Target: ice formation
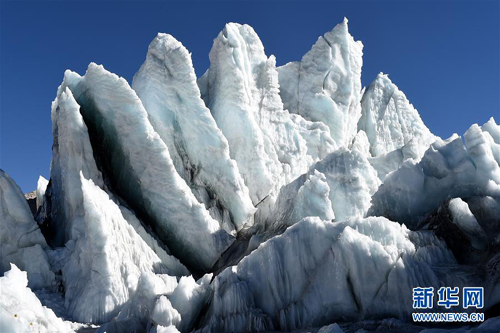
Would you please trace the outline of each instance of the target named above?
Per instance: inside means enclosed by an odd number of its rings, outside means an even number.
[[[0,275],[10,269],[10,263],[14,264],[26,271],[29,277],[29,284],[30,288],[37,288],[50,287],[54,279],[54,273],[51,271],[47,256],[44,249],[48,246],[40,230],[35,221],[22,192],[18,185],[11,179],[9,175],[0,169]]]
[[[228,268],[215,278],[213,299],[202,325],[204,331],[284,330],[288,331],[304,327],[319,326],[341,319],[354,320],[363,316],[388,316],[406,318],[412,313],[411,291],[412,286],[424,285],[438,287],[442,285],[462,285],[468,282],[460,274],[446,276],[439,272],[439,267],[457,267],[456,262],[444,243],[428,232],[412,232],[397,223],[379,217],[357,218],[337,223],[325,222],[316,217],[305,219],[287,229],[285,233],[269,240],[235,266]]]
[[[268,58],[264,52],[264,48],[256,33],[250,26],[229,23],[215,40],[210,55],[210,68],[201,80],[202,91],[205,99],[218,125],[229,142],[231,156],[235,159],[247,185],[253,202],[257,204],[278,187],[291,181],[306,171],[310,165],[333,150],[335,146],[326,127],[320,123],[313,123],[295,115],[291,115],[284,109],[279,93],[278,75],[274,55]]]
[[[185,264],[204,270],[210,269],[220,255],[232,242],[233,238],[221,228],[218,222],[211,217],[206,209],[195,197],[186,183],[176,171],[167,147],[149,121],[148,116],[140,100],[124,79],[108,72],[101,66],[90,64],[85,77],[80,77],[75,74],[67,74],[68,84],[81,108],[82,116],[93,135],[94,145],[102,147],[98,153],[113,187],[139,214],[149,220],[155,230],[172,252]]]
[[[170,35],[160,34],[150,44],[146,60],[139,71],[134,77],[133,88],[141,99],[153,126],[167,146],[176,170],[197,194],[197,199],[217,211],[217,204],[228,209],[214,212],[221,223],[230,214],[233,221],[224,221],[225,228],[241,229],[252,224],[252,217],[255,210],[250,199],[249,192],[234,161],[230,159],[228,143],[201,98],[190,56],[185,47]]]
[[[65,245],[73,250],[62,271],[66,289],[65,300],[68,313],[71,317],[80,322],[104,323],[114,318],[136,290],[141,272],[146,271],[160,273],[188,273],[178,268],[177,272],[172,272],[172,268],[162,263],[160,258],[136,232],[122,215],[118,206],[110,199],[108,195],[90,180],[86,180],[82,175],[81,177],[85,215],[79,227],[82,236],[73,243]]]
[[[485,232],[479,224],[477,220],[470,210],[468,204],[460,198],[455,198],[449,201],[449,207],[450,211],[452,214],[452,220],[468,239],[473,247],[478,250],[484,250],[487,245],[487,236]]]
[[[309,330],[322,333],[365,330],[419,331],[422,327],[412,324],[412,287],[473,286],[484,287],[486,323],[467,326],[472,331],[500,331],[500,321],[493,317],[500,303],[500,128],[492,117],[484,126],[472,125],[462,138],[456,135],[444,140],[433,135],[405,96],[384,74],[379,74],[368,88],[361,88],[362,44],[349,35],[347,19],[319,39],[301,60],[276,68],[276,58],[266,55],[262,43],[252,27],[229,22],[213,42],[208,71],[197,80],[189,51],[172,36],[161,33],[150,43],[146,59],[131,84],[91,62],[84,76],[67,70],[52,106],[53,147],[49,181],[40,176],[36,190],[36,210],[31,211],[21,190],[5,172],[0,170],[0,331],[73,331],[83,328],[100,332],[133,331],[157,332],[274,331]]]
[[[37,210],[40,206],[44,205],[43,204],[44,197],[49,181],[42,176],[39,176],[38,183],[37,181],[36,198],[36,206]]]
[[[309,52],[307,52],[299,62],[292,62],[278,68],[280,92],[285,108],[294,113],[299,114],[309,120],[322,122],[328,126],[332,137],[339,146],[347,145],[355,134],[358,120],[361,115],[360,101],[362,93],[361,81],[362,51],[363,47],[362,43],[353,39],[348,30],[348,20],[344,18],[344,21],[318,39]]]
[[[73,332],[71,324],[57,317],[52,310],[42,305],[37,297],[28,287],[28,280],[26,272],[22,271],[12,263],[12,267],[0,279],[0,332],[25,332],[29,331],[40,332]]]
[[[411,141],[415,143],[413,152],[415,159],[419,159],[435,139],[429,130],[422,121],[419,114],[409,102],[405,95],[392,82],[387,75],[380,73],[377,77],[365,91],[361,100],[362,112],[358,124],[358,130],[362,130],[366,133],[370,146],[370,152],[373,157],[378,157],[405,146]]]
[[[303,175],[290,184],[281,188],[277,201],[266,220],[266,228],[273,230],[279,230],[291,225],[308,216],[317,216],[324,220],[342,221],[352,217],[361,217],[365,215],[370,206],[371,197],[376,191],[380,183],[376,172],[363,154],[356,149],[348,150],[341,148],[315,164],[311,167],[309,172]]]
[[[447,199],[460,197],[481,196],[500,197],[500,128],[492,118],[482,127],[475,125],[471,126],[464,135],[465,145],[461,137],[455,135],[446,140],[439,139],[430,145],[419,164],[409,159],[399,169],[388,176],[372,198],[372,206],[368,213],[373,216],[385,216],[392,220],[407,224],[411,228],[417,228],[420,221]]]

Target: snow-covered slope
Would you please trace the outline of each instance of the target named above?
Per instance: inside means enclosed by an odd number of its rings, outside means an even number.
[[[318,39],[309,52],[307,52],[299,62],[292,62],[278,68],[279,76],[280,92],[285,108],[291,112],[299,114],[308,120],[324,122],[330,129],[330,134],[338,146],[347,145],[356,133],[357,123],[361,113],[360,101],[362,93],[361,89],[362,43],[353,39],[348,30],[348,20],[344,19],[342,23],[338,24],[334,29]]]
[[[26,200],[20,188],[7,173],[0,169],[0,275],[10,269],[10,263],[14,264],[27,272],[29,279],[29,284],[30,288],[35,288],[50,287],[54,280],[54,274],[51,270],[44,248],[47,248],[47,243],[34,219]]]
[[[207,206],[214,217],[229,230],[234,227],[237,231],[246,226],[250,226],[255,209],[252,205],[248,190],[235,162],[229,158],[229,147],[227,141],[218,127],[201,97],[190,55],[185,47],[172,36],[165,34],[159,34],[150,44],[145,63],[134,77],[133,88],[141,99],[153,126],[167,146],[176,170],[192,189],[198,200]],[[232,221],[226,221],[229,214]]]

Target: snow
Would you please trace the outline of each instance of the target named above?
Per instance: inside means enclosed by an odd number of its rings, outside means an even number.
[[[279,93],[278,75],[274,56],[267,57],[260,39],[250,26],[229,23],[217,37],[210,52],[210,68],[200,80],[201,90],[215,120],[229,143],[231,157],[235,160],[249,190],[253,203],[257,204],[270,193],[304,173],[310,165],[333,150],[335,145],[329,134],[327,127],[322,124],[310,122],[296,115],[292,116],[284,109]]]
[[[206,274],[196,282],[192,276],[187,276],[181,278],[177,287],[172,294],[168,296],[172,305],[179,313],[181,317],[181,322],[176,326],[181,331],[191,331],[194,327],[194,325],[203,307],[208,301],[212,290],[210,284],[212,278],[212,274]]]
[[[46,191],[47,186],[49,182],[49,181],[42,176],[39,176],[38,183],[37,181],[36,198],[36,207],[37,209],[41,206],[43,205],[44,196]]]
[[[203,270],[209,270],[223,251],[233,242],[233,238],[219,227],[219,223],[211,217],[203,205],[199,203],[186,183],[176,171],[166,145],[148,120],[148,115],[140,100],[124,79],[106,71],[103,67],[91,63],[84,78],[68,72],[67,79],[69,86],[81,108],[81,112],[86,123],[95,134],[90,136],[101,149],[97,152],[106,163],[102,166],[108,170],[107,174],[114,188],[131,206],[135,211],[151,223],[160,238],[182,263]]]
[[[53,311],[42,305],[36,296],[28,286],[28,280],[27,273],[20,270],[16,265],[12,264],[11,269],[6,272],[4,276],[0,278],[0,332],[25,332],[29,331],[38,332],[73,332],[71,324],[62,320],[55,315]]]
[[[230,159],[228,143],[201,98],[190,54],[182,44],[170,35],[160,33],[150,44],[146,60],[134,78],[132,86],[141,100],[155,129],[167,146],[176,170],[193,190],[199,201],[217,210],[218,201],[212,198],[216,197],[222,206],[231,213],[233,226],[237,231],[252,224],[252,217],[255,210],[250,199],[249,192],[240,174],[235,161]],[[222,217],[225,212],[218,212],[217,216]]]
[[[404,93],[400,91],[396,85],[391,81],[387,75],[380,73],[365,91],[361,100],[362,110],[361,117],[358,123],[358,130],[364,130],[370,143],[370,152],[373,157],[377,157],[403,147],[412,140],[416,142],[414,154],[420,158],[435,139],[429,130],[422,121],[418,112],[409,102]]]
[[[488,131],[482,129],[477,125],[472,125],[464,135],[465,145],[461,137],[455,135],[446,140],[437,139],[425,153],[421,161],[417,163],[411,160],[405,161],[400,169],[388,175],[384,182],[372,198],[372,206],[367,214],[374,216],[382,215],[399,222],[407,224],[411,228],[416,228],[421,220],[434,209],[447,199],[456,198],[465,198],[475,196],[489,196],[495,198],[500,198],[500,166],[495,153],[500,145],[496,143]],[[498,131],[499,126],[490,120],[488,127]]]
[[[292,62],[278,68],[279,76],[280,94],[286,109],[293,113],[300,114],[306,119],[313,121],[321,121],[329,127],[331,135],[337,145],[342,146],[348,145],[357,132],[357,123],[361,113],[360,101],[362,92],[361,83],[362,51],[363,47],[362,43],[353,39],[348,30],[348,20],[344,19],[342,23],[338,24],[335,28],[318,39],[309,52],[305,54],[300,62]]]
[[[154,322],[161,326],[165,326],[167,327],[172,325],[175,326],[179,324],[181,320],[181,316],[177,310],[173,308],[170,302],[166,296],[161,296],[157,301],[154,308],[151,318]]]
[[[26,200],[20,188],[7,173],[0,169],[0,269],[0,274],[2,274],[10,268],[10,263],[14,264],[27,272],[29,279],[29,287],[37,289],[51,286],[54,279],[54,274],[51,270],[46,253],[43,251],[47,246],[46,242],[34,219]]]

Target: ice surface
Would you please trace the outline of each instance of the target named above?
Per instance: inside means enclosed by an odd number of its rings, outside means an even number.
[[[149,271],[142,271],[136,290],[129,300],[124,306],[116,318],[117,325],[126,327],[127,323],[136,323],[142,330],[149,325],[150,318],[153,312],[157,299],[163,295],[168,295],[172,293],[178,285],[177,278],[166,274],[155,274]]]
[[[290,184],[281,189],[276,204],[269,217],[267,224],[273,224],[277,227],[291,225],[303,218],[309,216],[317,216],[325,220],[342,221],[351,217],[364,216],[370,206],[371,196],[376,192],[380,182],[375,171],[362,153],[355,149],[351,150],[342,148],[313,165],[308,173],[300,177]]]
[[[81,236],[75,241],[70,241],[66,246],[73,250],[62,270],[66,292],[65,297],[66,307],[70,316],[80,322],[103,323],[115,317],[137,288],[141,272],[145,271],[163,273],[172,271],[171,267],[164,265],[158,256],[135,231],[123,216],[119,208],[102,189],[97,186],[90,180],[86,180],[82,174],[81,179],[83,198],[82,202],[85,214],[79,225]]]
[[[455,198],[449,201],[449,209],[451,212],[453,217],[453,221],[459,228],[468,239],[473,247],[479,250],[484,250],[487,243],[487,237],[485,232],[478,223],[478,222],[470,210],[466,202],[459,198]]]
[[[81,322],[102,323],[114,317],[135,289],[140,269],[160,269],[175,275],[189,274],[187,269],[168,253],[144,228],[132,212],[122,205],[109,193],[95,161],[87,127],[80,113],[80,107],[75,100],[71,91],[66,85],[71,78],[67,76],[60,89],[58,96],[53,104],[52,115],[54,135],[53,160],[51,166],[51,203],[50,218],[58,223],[53,227],[55,244],[60,245],[65,244],[68,251],[67,258],[61,258],[62,276],[66,292],[65,304],[68,315]],[[120,254],[123,261],[123,267],[115,262],[115,254]],[[136,262],[130,260],[131,256],[136,258]],[[137,262],[139,257],[143,258],[140,264]],[[92,185],[85,184],[90,181]]]
[[[153,312],[151,315],[151,319],[160,326],[164,326],[166,327],[171,326],[175,326],[179,324],[181,320],[181,316],[177,310],[173,308],[170,302],[166,296],[161,296],[157,301],[154,308]]]
[[[270,214],[266,217],[265,228],[269,231],[282,231],[287,227],[292,225],[309,216],[316,216],[323,220],[333,220],[335,216],[329,196],[330,194],[330,188],[325,175],[314,168],[311,172],[303,175],[289,185],[282,187],[279,194],[275,205]]]
[[[146,60],[139,71],[134,77],[133,88],[141,99],[153,126],[167,146],[174,165],[177,171],[193,190],[200,202],[204,203],[206,207],[217,210],[220,205],[224,207],[223,211],[219,211],[216,215],[222,218],[226,209],[230,212],[236,231],[252,224],[255,210],[250,199],[249,192],[240,174],[235,161],[230,159],[228,142],[219,129],[201,97],[190,55],[185,47],[172,36],[165,34],[159,34],[150,44]]]
[[[403,147],[412,140],[416,142],[414,146],[415,154],[420,158],[435,139],[429,130],[422,121],[416,109],[411,105],[406,97],[390,79],[387,75],[380,73],[365,91],[361,100],[362,110],[361,117],[358,123],[358,130],[364,130],[370,143],[370,152],[373,157],[377,157]]]
[[[49,181],[42,176],[39,176],[38,183],[37,181],[36,198],[36,207],[37,209],[41,206],[43,205],[44,196],[46,191],[47,186],[49,182]]]
[[[340,327],[338,324],[335,323],[330,325],[322,327],[318,332],[319,333],[344,333],[344,332]]]
[[[471,197],[467,199],[467,204],[471,212],[474,216],[481,227],[486,233],[489,239],[493,241],[493,243],[500,244],[500,223],[498,223],[498,217],[500,214],[500,197],[495,198],[488,196],[483,197]]]
[[[173,325],[181,332],[191,332],[202,309],[207,303],[212,291],[210,283],[213,274],[207,274],[197,281],[191,276],[181,277],[177,286],[171,294],[159,298],[156,303],[151,318],[153,322],[161,326],[169,326]]]
[[[410,160],[403,163],[402,167],[388,176],[372,198],[372,206],[369,211],[369,215],[376,216],[382,215],[394,220],[406,224],[412,228],[416,228],[422,219],[445,200],[453,198],[465,198],[475,196],[490,196],[494,198],[500,198],[500,165],[495,152],[499,150],[500,144],[496,143],[488,131],[482,129],[477,125],[472,125],[464,135],[465,145],[460,137],[455,135],[446,140],[439,139],[432,144],[418,164]],[[498,131],[499,126],[491,119],[486,128]]]
[[[104,182],[102,176],[95,163],[87,127],[80,113],[80,107],[74,98],[70,89],[65,86],[67,78],[59,88],[58,94],[52,105],[52,113],[51,111],[54,144],[52,148],[53,154],[50,173],[51,183],[51,204],[50,215],[51,223],[50,228],[53,233],[51,240],[51,246],[62,246],[69,240],[79,238],[78,227],[85,214],[82,197],[82,186],[80,180],[80,171],[86,179],[92,179],[97,186],[104,187]]]
[[[136,232],[161,259],[163,264],[168,266],[172,273],[179,275],[187,274],[187,270],[174,258],[167,253],[167,249],[148,233],[134,214],[127,208],[120,204],[104,184],[103,177],[96,164],[87,128],[80,113],[80,107],[76,102],[69,88],[65,87],[70,79],[68,75],[59,89],[57,99],[53,102],[52,115],[54,134],[53,159],[51,165],[51,194],[50,219],[58,221],[56,225],[52,226],[53,238],[59,238],[64,239],[64,243],[69,240],[75,241],[86,233],[82,228],[83,220],[86,213],[84,207],[81,174],[107,193],[120,210],[123,216]],[[63,245],[56,241],[55,245]]]
[[[289,182],[305,172],[310,165],[333,150],[335,146],[325,126],[319,123],[312,123],[300,117],[291,115],[284,109],[279,93],[278,75],[274,56],[267,57],[260,39],[250,26],[229,23],[214,41],[210,56],[210,68],[200,81],[204,98],[216,121],[229,143],[231,157],[235,159],[249,189],[253,203],[257,204],[272,191]]]
[[[39,332],[73,332],[70,323],[64,321],[56,316],[53,311],[43,306],[36,296],[28,287],[28,282],[27,273],[22,271],[12,263],[11,267],[0,280],[0,332],[26,332],[30,331]]]
[[[91,63],[84,78],[68,72],[67,81],[81,108],[81,112],[91,135],[92,144],[101,147],[97,152],[115,191],[130,204],[132,208],[150,224],[176,257],[189,266],[202,270],[208,270],[234,239],[221,228],[218,222],[209,216],[209,212],[197,200],[186,183],[176,171],[166,145],[155,131],[148,119],[148,115],[140,100],[124,79],[106,71],[103,67]]]
[[[245,258],[236,266],[227,268],[214,279],[214,295],[202,325],[203,331],[286,330],[325,325],[339,319],[352,320],[362,315],[371,316],[393,316],[407,318],[411,312],[411,287],[422,285],[438,287],[443,283],[453,285],[463,285],[459,277],[438,277],[434,271],[438,267],[451,267],[457,264],[443,243],[430,233],[415,233],[396,223],[383,218],[370,217],[365,219],[357,218],[338,223],[324,222],[316,218],[306,218],[288,229],[284,233],[269,240]]]
[[[300,62],[292,62],[278,68],[279,76],[280,92],[285,108],[291,112],[299,114],[309,120],[322,122],[328,126],[332,137],[338,146],[344,146],[350,143],[357,131],[357,123],[361,113],[360,101],[362,92],[361,83],[362,51],[363,47],[362,43],[353,39],[348,30],[348,22],[345,18],[342,23],[338,24],[334,29],[318,39],[309,52],[305,54]]]
[[[180,331],[173,325],[167,326],[163,326],[159,325],[158,326],[154,326],[149,332],[150,333],[177,333]]]
[[[35,221],[25,198],[20,188],[7,173],[0,169],[0,261],[0,274],[2,274],[10,268],[11,262],[27,272],[29,279],[29,286],[36,289],[51,286],[54,279],[54,274],[51,270],[46,253],[43,251],[47,246],[46,242],[38,226]]]

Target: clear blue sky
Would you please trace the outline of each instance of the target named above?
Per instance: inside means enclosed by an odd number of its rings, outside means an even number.
[[[50,165],[52,140],[50,106],[66,68],[83,74],[89,62],[95,62],[130,81],[144,60],[148,45],[158,32],[171,33],[191,51],[197,75],[201,76],[208,67],[208,54],[213,41],[226,22],[247,23],[254,27],[262,40],[268,55],[275,54],[278,65],[299,59],[323,33],[331,29],[346,16],[352,36],[364,43],[363,85],[368,85],[380,71],[387,73],[419,111],[424,121],[434,134],[446,137],[455,132],[461,134],[473,123],[483,123],[492,116],[499,122],[499,1],[419,1],[305,2],[265,1],[249,2],[208,1],[196,2],[9,2],[1,1],[1,66],[0,70],[1,126],[0,167],[9,173],[25,191],[34,189],[39,174],[48,178]]]

